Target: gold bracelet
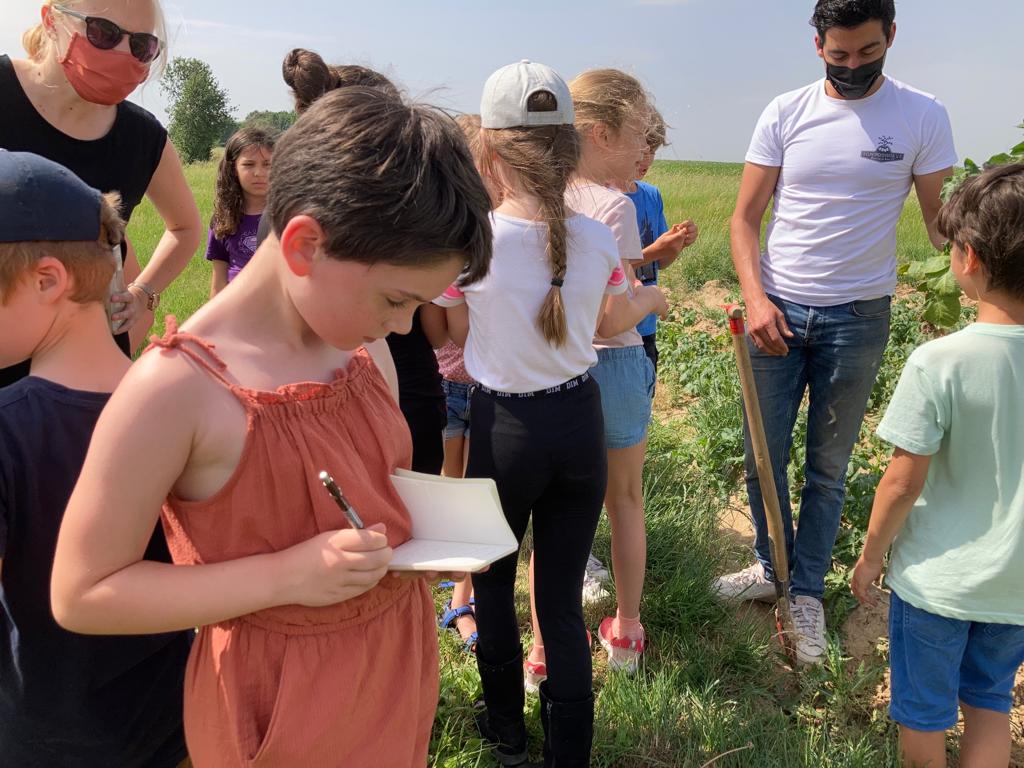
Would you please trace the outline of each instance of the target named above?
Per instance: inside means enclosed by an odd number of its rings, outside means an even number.
[[[142,291],[146,297],[146,309],[153,311],[159,306],[160,294],[150,289],[145,283],[133,281],[125,288],[128,290],[134,287]]]

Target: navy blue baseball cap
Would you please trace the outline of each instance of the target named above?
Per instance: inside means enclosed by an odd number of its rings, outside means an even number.
[[[99,240],[102,193],[86,184],[68,169],[39,155],[23,152],[11,152],[0,150],[0,242],[19,242],[42,241],[70,242]]]

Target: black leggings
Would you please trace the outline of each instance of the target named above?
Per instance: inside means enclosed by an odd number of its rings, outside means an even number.
[[[597,382],[591,377],[573,389],[525,398],[494,394],[475,389],[470,399],[473,430],[466,477],[492,477],[496,482],[505,517],[520,544],[533,511],[536,607],[544,641],[550,698],[559,701],[581,701],[592,693],[592,665],[583,617],[581,593],[585,568],[601,511],[607,483],[607,464],[600,394]],[[478,633],[478,658],[487,664],[502,664],[522,652],[514,597],[518,552],[493,564],[488,571],[473,575]]]

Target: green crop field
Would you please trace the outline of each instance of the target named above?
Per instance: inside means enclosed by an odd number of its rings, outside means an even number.
[[[870,433],[891,393],[908,352],[932,332],[920,322],[921,297],[907,289],[894,306],[890,344],[873,393],[865,426],[851,463],[846,506],[826,599],[831,644],[825,666],[797,674],[787,671],[773,638],[773,621],[762,606],[723,607],[712,598],[710,582],[721,571],[750,563],[749,528],[743,521],[741,399],[727,331],[717,302],[736,294],[728,247],[728,224],[739,180],[741,165],[659,161],[648,178],[663,190],[669,223],[692,217],[701,229],[700,239],[663,276],[673,301],[672,318],[658,327],[662,359],[655,418],[645,474],[649,546],[648,573],[642,614],[650,645],[639,674],[631,678],[608,673],[602,651],[595,650],[596,723],[593,765],[598,766],[881,768],[898,765],[895,727],[886,719],[885,612],[856,610],[848,589],[848,570],[856,559],[887,449]],[[441,635],[441,698],[433,735],[431,766],[495,766],[475,732],[470,705],[481,692],[474,661],[453,635]],[[207,299],[210,271],[200,252],[166,294],[163,309],[184,319]],[[932,253],[913,196],[898,227],[899,259],[920,259]],[[147,201],[137,211],[129,231],[143,260],[150,254],[163,229]],[[205,221],[211,213],[214,165],[202,163],[186,169]],[[606,563],[610,560],[609,530],[605,520],[598,531],[594,552]],[[1014,714],[1016,765],[1024,765],[1020,699]],[[524,579],[519,593],[524,645],[529,643],[529,616]],[[614,612],[613,600],[586,613],[592,632],[603,616]],[[528,696],[528,721],[539,746],[538,700]],[[803,422],[798,423],[794,465],[802,465]],[[791,468],[794,496],[798,498],[802,475]],[[447,598],[437,589],[438,606]],[[948,745],[955,760],[955,739]]]

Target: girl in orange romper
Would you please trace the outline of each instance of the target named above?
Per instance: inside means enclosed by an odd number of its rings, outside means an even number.
[[[490,260],[489,201],[456,125],[440,113],[376,91],[354,88],[329,93],[308,110],[276,146],[267,211],[274,229],[236,280],[180,328],[169,318],[166,334],[132,367],[101,418],[60,534],[52,586],[55,617],[69,630],[99,634],[151,633],[200,626],[187,671],[185,713],[187,742],[196,768],[256,766],[425,766],[438,690],[437,654],[432,602],[424,578],[404,579],[387,572],[393,548],[410,537],[410,521],[388,478],[396,468],[409,466],[412,442],[395,400],[394,374],[383,336],[408,331],[415,307],[437,296],[461,272],[469,282],[485,274]],[[353,531],[316,477],[322,468],[332,473],[369,527]],[[143,552],[161,509],[175,565],[144,561]]]

